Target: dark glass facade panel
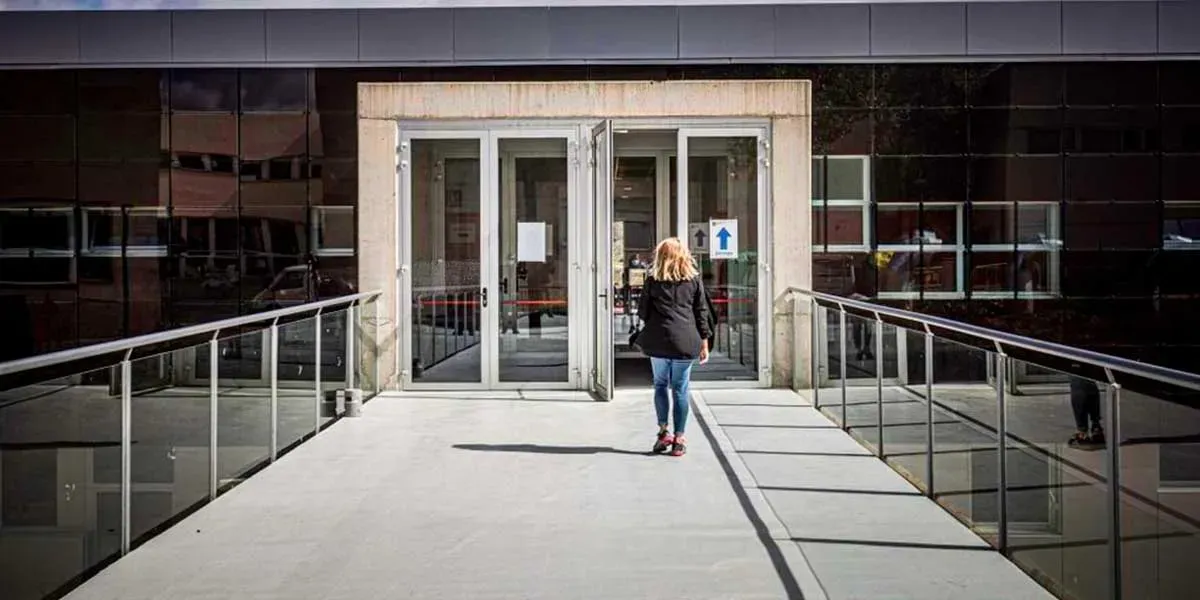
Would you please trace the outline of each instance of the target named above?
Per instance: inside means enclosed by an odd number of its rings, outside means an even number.
[[[1031,156],[979,157],[970,159],[970,200],[977,202],[1012,201],[1060,201],[1063,196],[1063,157],[1057,156]]]
[[[301,69],[247,69],[239,72],[240,94],[240,111],[245,112],[303,112],[308,109],[310,93],[310,71]]]
[[[898,64],[896,65],[880,65],[875,68],[875,106],[886,107],[963,107],[966,101],[965,88],[965,74],[962,65],[950,64]]]
[[[972,245],[1014,244],[1014,238],[1016,211],[1016,205],[1011,203],[997,203],[995,204],[973,204],[970,209],[970,236],[969,240]]]
[[[1063,143],[1065,152],[1075,154],[1133,154],[1152,153],[1161,149],[1159,111],[1152,107],[1139,108],[1094,109],[1086,108],[1070,108],[1065,111]]]
[[[1156,253],[1151,251],[1070,250],[1062,253],[1063,296],[1070,298],[1152,297],[1155,287],[1152,275],[1153,261]],[[1083,305],[1083,314],[1087,314],[1087,305]]]
[[[1151,62],[1099,62],[1064,64],[1065,90],[1065,104],[1072,107],[1083,106],[1124,106],[1155,105],[1158,101],[1158,64]]]
[[[876,232],[877,240],[880,245],[889,244],[913,245],[924,244],[945,244],[952,245],[958,243],[958,207],[951,205],[902,205],[878,206],[876,217]]]
[[[815,155],[868,155],[872,153],[872,120],[871,112],[867,110],[819,110],[814,114],[813,151]]]
[[[136,206],[141,207],[158,206],[167,207],[170,197],[168,188],[170,173],[159,161],[145,162],[81,163],[78,168],[79,182],[79,203],[84,206]]]
[[[1164,105],[1171,106],[1200,106],[1200,63],[1193,61],[1173,61],[1160,63],[1159,68],[1160,102]]]
[[[141,160],[158,162],[169,147],[169,124],[165,115],[155,112],[141,113],[85,113],[80,116],[78,122],[78,157],[80,161],[92,162]]]
[[[970,113],[970,153],[977,155],[998,155],[1015,154],[1056,155],[1062,152],[1062,110],[1055,108],[1028,108],[1024,109],[973,109]]]
[[[213,70],[191,69],[177,69],[171,71],[170,100],[171,111],[182,112],[235,112],[238,108],[239,87],[238,82],[238,73],[235,69]]]
[[[874,112],[875,152],[882,155],[960,155],[966,153],[968,145],[967,127],[967,112],[962,109],[881,109]]]
[[[355,113],[323,112],[319,115],[315,114],[310,116],[310,146],[313,156],[334,159],[357,159],[357,117]]]
[[[1065,205],[1064,218],[1065,224],[1064,239],[1067,250],[1141,250],[1152,250],[1160,247],[1160,220],[1159,205],[1153,201],[1140,203],[1069,203]]]
[[[1153,155],[1132,156],[1104,155],[1100,156],[1070,156],[1066,158],[1065,170],[1066,174],[1065,199],[1075,202],[1098,202],[1109,201],[1132,202],[1153,202],[1159,195],[1159,158]]]
[[[916,281],[915,287],[924,293],[943,293],[952,294],[958,292],[958,254],[953,252],[924,252],[919,255],[919,267],[913,274]]]
[[[874,157],[874,196],[878,202],[914,202],[918,201],[961,202],[967,199],[967,161],[963,158],[937,157]]]
[[[1163,152],[1180,153],[1200,153],[1200,107],[1164,107],[1162,111],[1162,148]]]
[[[0,90],[6,90],[0,97],[0,114],[9,113],[27,115],[74,114],[77,109],[77,72],[70,70],[0,70]]]
[[[314,161],[310,167],[311,177],[309,190],[311,205],[323,205],[352,206],[357,204],[357,189],[358,165],[356,160],[334,160]]]
[[[1157,259],[1156,271],[1160,294],[1193,296],[1200,295],[1200,277],[1196,277],[1196,269],[1200,262],[1200,249],[1163,252]]]
[[[1162,157],[1161,168],[1162,200],[1173,201],[1200,200],[1200,155],[1166,155]]]
[[[68,115],[0,115],[0,161],[73,161],[75,157],[75,117]]]
[[[976,293],[1011,293],[1015,291],[1014,281],[1017,269],[1016,264],[1016,252],[1011,251],[976,251],[971,253],[971,264],[967,278],[969,290]]]
[[[983,64],[966,66],[967,102],[971,107],[1057,107],[1063,104],[1063,66],[1056,64],[1013,63],[1009,64]]]
[[[163,112],[168,109],[169,91],[166,71],[153,69],[106,70],[82,70],[78,72],[79,113],[146,113]]]
[[[873,105],[873,84],[874,74],[872,66],[860,65],[828,65],[804,68],[800,66],[783,66],[784,74],[793,69],[806,72],[812,79],[814,107],[819,109],[838,108],[867,108]]]
[[[0,161],[0,203],[7,204],[23,203],[32,201],[54,203],[71,202],[76,198],[76,165],[72,162],[10,162]]]

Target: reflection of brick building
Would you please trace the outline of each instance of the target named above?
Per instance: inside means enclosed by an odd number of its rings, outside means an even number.
[[[40,73],[0,72],[4,87],[65,99],[61,102],[32,102],[18,98],[0,104],[0,299],[18,330],[6,339],[0,357],[16,357],[236,315],[251,309],[252,300],[288,267],[316,263],[320,272],[344,283],[311,290],[326,293],[353,283],[355,164],[339,156],[326,161],[327,138],[316,105],[313,71],[260,72],[132,70]],[[332,111],[341,154],[353,157],[354,121]]]

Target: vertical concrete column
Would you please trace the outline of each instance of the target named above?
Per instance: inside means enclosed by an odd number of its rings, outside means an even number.
[[[398,200],[396,190],[397,123],[389,119],[358,119],[359,156],[358,261],[360,290],[382,290],[382,296],[377,300],[379,306],[376,336],[360,336],[364,340],[373,337],[378,345],[378,351],[364,347],[358,349],[363,360],[379,360],[380,389],[397,389],[397,340],[399,317],[397,313],[397,234]]]
[[[789,286],[810,288],[812,281],[811,217],[811,117],[806,115],[773,118],[771,159],[772,177],[772,236],[771,273],[774,296],[772,310],[773,355],[772,360],[772,385],[778,387],[796,386],[802,389],[809,387],[810,372],[793,373],[793,364],[809,365],[808,353],[812,351],[811,314],[807,308],[797,316],[805,321],[793,324],[792,300],[785,294]],[[803,353],[799,362],[794,361],[794,352]]]

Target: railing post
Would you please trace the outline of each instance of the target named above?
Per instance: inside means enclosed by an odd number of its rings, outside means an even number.
[[[356,304],[351,304],[346,311],[346,332],[345,336],[346,340],[345,359],[346,366],[345,371],[345,381],[347,390],[355,388],[356,372],[355,359],[356,321],[355,317],[356,313]]]
[[[934,459],[934,449],[935,417],[933,393],[933,381],[934,365],[933,360],[934,336],[927,326],[925,337],[925,363],[926,413],[927,422],[926,433],[927,450],[925,459],[927,475],[927,496],[934,498],[934,474],[935,470]]]
[[[821,383],[819,354],[820,342],[820,338],[818,328],[818,317],[820,308],[815,299],[811,299],[810,323],[811,333],[810,364],[810,375],[813,392],[813,405],[820,408],[819,391]],[[797,313],[795,317],[800,317]]]
[[[218,451],[219,435],[219,352],[218,332],[214,332],[213,337],[209,343],[210,367],[209,379],[210,383],[210,413],[209,464],[210,470],[209,491],[210,499],[215,499],[218,493],[219,481],[219,455]]]
[[[270,356],[269,372],[270,386],[270,461],[274,462],[278,456],[278,448],[279,384],[278,370],[279,364],[279,342],[278,317],[272,323],[267,332],[269,339],[268,347]]]
[[[120,550],[121,554],[126,554],[130,551],[131,541],[132,515],[132,459],[131,455],[132,445],[132,365],[130,359],[133,350],[125,352],[125,358],[120,364],[121,390],[120,410],[121,420],[121,485],[120,489],[121,511]]]
[[[1110,597],[1119,600],[1123,595],[1123,554],[1121,545],[1122,537],[1120,496],[1121,492],[1120,477],[1120,442],[1121,438],[1120,427],[1120,396],[1121,386],[1115,380],[1110,370],[1106,369],[1109,380],[1104,419],[1107,423],[1108,434],[1105,449],[1106,455],[1108,492],[1107,501],[1107,508],[1109,527],[1108,541],[1110,550]]]
[[[840,372],[841,394],[841,426],[843,430],[848,430],[847,420],[847,400],[848,394],[847,383],[848,371],[846,362],[847,360],[847,346],[846,313],[843,306],[839,305],[839,325],[840,331],[839,335],[840,357],[839,366]]]
[[[998,550],[1003,553],[1007,553],[1008,545],[1007,447],[1007,409],[1005,397],[1007,388],[1006,383],[1009,362],[1008,357],[998,348],[996,354],[996,371],[997,383],[996,387],[997,401],[998,461],[999,478],[998,497],[999,527],[997,538]]]
[[[883,333],[884,329],[881,317],[876,313],[875,329],[876,361],[877,407],[877,422],[878,432],[877,455],[881,458],[885,456],[884,443],[884,414],[883,391]]]
[[[322,311],[319,309],[314,318],[315,335],[314,382],[314,404],[313,408],[314,426],[313,435],[319,434],[321,424],[322,386],[321,379],[323,329],[322,324]]]
[[[380,342],[379,335],[380,329],[379,325],[380,319],[380,300],[376,297],[372,300],[373,310],[373,318],[370,325],[373,363],[372,367],[373,377],[373,392],[377,394],[382,390],[383,384],[380,380],[379,371],[379,367],[381,360]]]

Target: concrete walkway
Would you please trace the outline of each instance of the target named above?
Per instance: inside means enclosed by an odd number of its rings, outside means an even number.
[[[860,598],[1049,598],[1042,589],[873,457],[793,393],[784,391],[697,391],[689,455],[682,459],[646,455],[654,424],[649,392],[622,392],[612,404],[593,403],[583,395],[499,393],[385,397],[369,403],[363,418],[344,420],[104,571],[67,597],[73,599],[331,598]]]

